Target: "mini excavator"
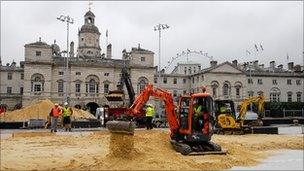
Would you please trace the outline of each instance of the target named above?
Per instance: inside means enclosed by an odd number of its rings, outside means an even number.
[[[178,112],[175,112],[175,108],[173,100],[172,94],[164,90],[158,88],[154,89],[152,84],[147,84],[143,91],[139,94],[132,105],[127,109],[125,114],[129,117],[135,117],[141,114],[142,109],[151,96],[163,101],[165,105],[165,109],[170,131],[171,144],[176,151],[184,155],[196,155],[219,154],[226,154],[227,151],[222,150],[221,146],[210,141],[213,134],[214,121],[213,98],[207,93],[198,93],[184,96],[180,96]],[[116,120],[114,121],[107,121],[107,129],[112,133],[127,134],[134,135],[135,124],[131,121]],[[195,117],[195,108],[200,105],[201,113],[200,117]]]
[[[239,115],[237,116],[236,116],[234,108],[234,104],[232,100],[215,100],[216,116],[216,122],[217,120],[216,127],[217,131],[216,132],[220,134],[244,134],[247,128],[244,124],[246,113],[249,105],[252,104],[256,104],[258,109],[258,116],[257,120],[253,121],[247,125],[258,126],[262,126],[263,124],[262,119],[262,115],[264,112],[265,97],[263,95],[259,95],[259,96],[248,97],[241,102],[240,107]],[[221,108],[224,107],[224,110],[222,111],[221,112]]]

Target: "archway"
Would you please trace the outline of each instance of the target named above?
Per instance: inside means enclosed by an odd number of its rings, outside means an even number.
[[[85,106],[89,109],[90,113],[91,113],[95,115],[96,113],[96,109],[100,106],[96,103],[94,102],[90,102]]]

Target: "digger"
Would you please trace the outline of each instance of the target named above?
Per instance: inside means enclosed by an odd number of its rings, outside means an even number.
[[[226,154],[227,151],[222,150],[221,146],[210,141],[213,134],[214,121],[213,98],[207,93],[198,93],[187,96],[181,96],[179,100],[179,105],[178,112],[175,112],[175,107],[171,93],[158,88],[154,89],[152,84],[147,84],[145,88],[135,100],[131,107],[126,110],[125,115],[129,118],[135,117],[141,114],[141,110],[151,96],[158,99],[162,100],[164,104],[170,131],[170,141],[174,149],[184,155],[194,155],[217,154]],[[107,128],[112,133],[127,134],[134,135],[135,123],[129,120],[119,121],[107,121]],[[195,106],[201,106],[202,116],[199,121],[194,117]]]
[[[258,96],[249,97],[245,99],[241,102],[240,107],[239,115],[237,117],[234,108],[234,104],[232,100],[215,100],[216,116],[216,132],[220,134],[244,134],[246,129],[248,128],[248,127],[244,125],[245,118],[248,106],[248,105],[253,104],[257,104],[258,110],[258,119],[248,124],[248,125],[257,126],[262,126],[263,124],[261,119],[264,112],[265,97],[262,94]],[[221,109],[224,108],[224,110]]]

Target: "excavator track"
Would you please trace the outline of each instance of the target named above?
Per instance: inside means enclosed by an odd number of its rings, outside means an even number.
[[[199,146],[195,146],[191,147],[191,146],[185,143],[174,141],[176,140],[171,140],[171,143],[173,147],[175,150],[176,151],[184,155],[204,155],[221,154],[227,154],[227,150],[222,150],[222,148],[218,145],[212,142],[204,143],[204,144]]]

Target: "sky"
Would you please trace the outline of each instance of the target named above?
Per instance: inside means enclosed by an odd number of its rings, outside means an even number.
[[[236,59],[240,62],[258,60],[267,67],[270,61],[275,60],[277,65],[283,64],[285,69],[288,62],[303,65],[303,1],[227,1],[149,1],[92,1],[91,10],[95,15],[95,24],[101,33],[100,44],[103,54],[106,46],[106,29],[109,33],[108,42],[112,44],[113,58],[121,59],[123,49],[130,51],[132,47],[137,47],[139,43],[142,48],[155,52],[154,64],[158,66],[159,42],[158,32],[154,30],[154,26],[160,23],[170,25],[169,29],[161,30],[161,68],[168,66],[168,62],[175,58],[170,68],[172,70],[176,63],[187,61],[186,55],[180,55],[176,58],[183,51],[200,51],[206,53],[219,63]],[[68,15],[74,18],[75,23],[70,26],[70,40],[75,42],[75,49],[78,45],[78,30],[84,23],[84,15],[89,9],[89,1],[1,1],[1,47],[0,53],[3,65],[14,60],[18,63],[24,60],[24,44],[38,41],[39,37],[48,44],[52,44],[55,38],[62,51],[66,49],[66,25],[55,19],[61,15]],[[204,68],[209,66],[210,59],[204,55],[190,54],[188,57],[190,61],[201,63]],[[257,45],[258,52],[254,46]]]

